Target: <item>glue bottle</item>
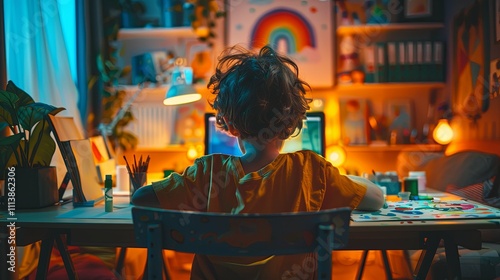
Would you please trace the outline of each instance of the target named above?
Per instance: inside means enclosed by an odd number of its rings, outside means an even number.
[[[113,198],[112,179],[112,175],[106,175],[105,180],[104,186],[104,190],[105,194],[104,193],[105,199],[105,212],[112,212],[113,210]]]

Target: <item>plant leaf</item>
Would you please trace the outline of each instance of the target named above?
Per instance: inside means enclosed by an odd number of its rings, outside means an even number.
[[[19,99],[19,97],[13,93],[11,92],[0,90],[0,121],[4,121],[8,123],[8,125],[13,126],[18,124],[16,109],[16,105],[15,105]]]
[[[8,163],[13,161],[12,159],[14,155],[13,156],[13,151],[16,150],[19,145],[20,141],[24,138],[24,134],[23,133],[19,133],[17,134],[2,138],[0,138],[0,170],[2,170],[0,177],[1,176],[3,176],[3,172],[6,168]]]
[[[54,106],[43,103],[37,102],[38,103],[33,103],[23,107],[19,108],[19,120],[22,127],[26,130],[31,131],[35,124],[36,124],[45,118],[49,114],[55,115],[57,113],[65,109],[63,108],[58,108]]]
[[[28,144],[29,148],[29,153],[28,157],[30,166],[49,166],[53,155],[55,151],[55,143],[53,139],[50,135],[51,130],[47,120],[44,119],[38,123],[31,134],[31,138]]]
[[[9,81],[6,87],[6,91],[14,93],[18,98],[18,100],[16,103],[16,107],[19,108],[26,105],[30,104],[34,102],[33,98],[27,93],[23,90],[18,87],[11,81]]]

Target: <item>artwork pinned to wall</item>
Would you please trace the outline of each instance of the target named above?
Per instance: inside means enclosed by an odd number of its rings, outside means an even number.
[[[264,1],[244,0],[242,1],[230,1],[227,18],[227,45],[239,44],[249,49],[259,49],[268,43],[279,52],[290,57],[298,64],[300,77],[314,87],[333,87],[333,39],[331,1],[307,0],[282,0]],[[233,6],[231,2],[238,2]]]
[[[405,17],[410,18],[427,17],[432,15],[432,0],[406,0],[405,3]]]
[[[453,111],[458,113],[475,123],[489,107],[489,87],[484,85],[488,84],[489,70],[487,66],[488,56],[488,41],[485,35],[485,20],[488,21],[488,2],[476,0],[471,6],[464,9],[454,17],[454,57],[455,65],[453,74],[455,91],[453,95]]]
[[[341,131],[341,140],[344,145],[364,145],[368,144],[369,140],[368,113],[368,103],[366,99],[347,99],[339,99],[339,111]]]
[[[500,57],[499,59],[495,59],[491,61],[490,62],[490,80],[489,85],[490,83],[490,99],[492,99],[496,98],[500,96]]]
[[[500,43],[500,0],[496,0],[495,2],[494,13],[494,19],[495,37],[495,41],[498,43]]]

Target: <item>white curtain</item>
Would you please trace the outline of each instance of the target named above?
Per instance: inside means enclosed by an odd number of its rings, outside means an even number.
[[[82,135],[86,135],[83,129],[82,123],[77,105],[78,95],[77,89],[72,78],[59,12],[60,6],[64,11],[64,5],[75,5],[69,0],[4,0],[7,73],[7,79],[12,81],[19,87],[31,95],[36,102],[41,102],[67,109],[58,114],[74,117],[77,127],[81,129]]]

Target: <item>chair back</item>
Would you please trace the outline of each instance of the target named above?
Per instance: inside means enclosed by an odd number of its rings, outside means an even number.
[[[213,213],[171,210],[143,207],[132,207],[132,214],[135,231],[136,241],[139,246],[148,248],[148,279],[161,279],[162,267],[162,249],[199,254],[223,256],[260,256],[317,253],[318,259],[318,279],[331,279],[331,250],[343,248],[347,245],[351,209],[347,207],[311,212],[260,214],[243,214]]]

